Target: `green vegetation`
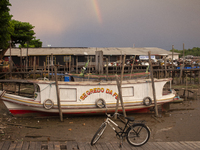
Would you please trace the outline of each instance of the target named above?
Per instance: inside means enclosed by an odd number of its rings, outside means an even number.
[[[9,14],[10,9],[8,7],[12,5],[9,2],[9,0],[1,0],[0,3],[0,60],[1,60],[8,49],[11,41],[11,45],[12,47],[16,47],[16,44],[20,44],[20,47],[42,47],[42,42],[39,40],[41,39],[36,39],[34,29],[33,31],[34,26],[27,22],[21,22],[16,20],[12,20],[12,15]]]
[[[38,38],[38,40],[34,38],[35,33],[33,29],[35,27],[30,24],[31,23],[16,21],[17,20],[12,20],[11,23],[14,29],[14,32],[11,33],[12,47],[15,47],[15,44],[20,44],[19,48],[27,47],[28,44],[28,47],[42,47],[42,43]]]
[[[184,52],[184,56],[190,55],[196,56],[200,56],[200,48],[198,47],[193,47],[192,49],[191,49],[186,50],[185,48]],[[174,52],[179,53],[180,53],[180,57],[182,57],[183,55],[183,50],[180,50],[174,49]],[[173,51],[171,50],[170,50],[171,52]]]
[[[9,10],[9,6],[11,6],[11,5],[8,0],[1,0],[0,3],[0,58],[1,60],[3,56],[7,50],[9,46],[9,42],[11,38],[10,39],[10,35],[13,30],[13,29],[10,23],[12,15],[9,14],[10,8]]]

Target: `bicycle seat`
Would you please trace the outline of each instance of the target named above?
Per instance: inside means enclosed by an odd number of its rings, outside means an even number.
[[[134,121],[134,117],[125,117],[125,119],[127,119],[129,121]]]

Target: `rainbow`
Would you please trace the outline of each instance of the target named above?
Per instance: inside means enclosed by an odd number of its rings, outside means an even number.
[[[94,8],[98,19],[99,23],[102,23],[102,19],[101,14],[99,7],[98,2],[97,0],[92,0],[93,2]]]

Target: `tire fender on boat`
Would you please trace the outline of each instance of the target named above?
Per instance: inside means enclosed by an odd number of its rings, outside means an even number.
[[[152,104],[152,99],[149,97],[145,97],[143,100],[143,104],[146,106],[148,106]]]
[[[43,104],[44,108],[49,110],[50,109],[54,106],[54,104],[52,100],[48,99],[46,99]]]
[[[100,98],[98,99],[97,99],[95,103],[98,108],[102,108],[106,107],[106,103],[104,99]]]

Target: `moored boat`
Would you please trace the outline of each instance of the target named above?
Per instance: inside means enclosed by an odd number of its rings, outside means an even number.
[[[0,88],[0,92],[1,98],[6,106],[13,115],[50,115],[54,115],[59,113],[57,98],[56,85],[54,81],[36,80],[0,80],[1,85]],[[67,82],[59,81],[58,85],[61,109],[63,114],[95,114],[104,113],[106,110],[106,108],[101,108],[98,104],[99,101],[105,101],[107,108],[108,112],[114,112],[118,95],[118,90],[117,86],[116,81],[98,81],[71,82]],[[139,80],[124,80],[121,85],[123,101],[124,101],[124,106],[126,111],[139,111],[146,110],[152,107],[154,107],[154,103],[151,80],[149,79],[143,79]],[[175,90],[165,90],[165,84],[173,79],[170,78],[166,78],[164,79],[154,79],[155,85],[157,105],[161,105],[165,103],[171,102],[175,96]],[[121,107],[119,107],[119,111],[123,111]]]

